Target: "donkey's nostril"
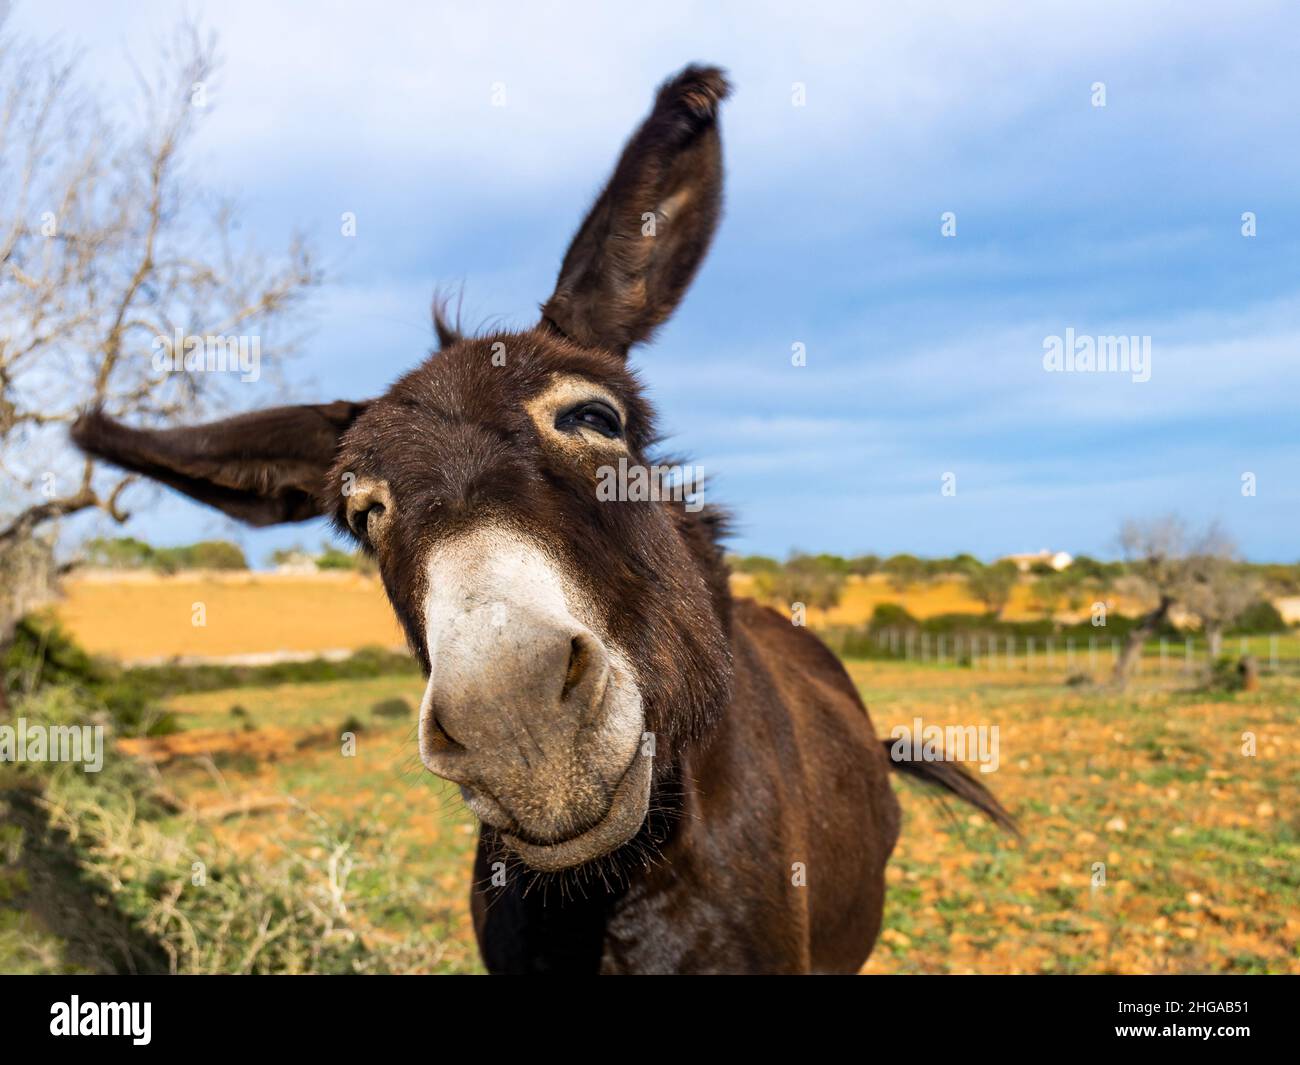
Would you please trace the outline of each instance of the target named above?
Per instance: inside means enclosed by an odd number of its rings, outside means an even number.
[[[464,750],[463,746],[452,737],[438,719],[435,713],[430,713],[425,730],[424,739],[426,750],[430,753],[442,753],[455,750]]]
[[[562,702],[566,701],[570,694],[581,682],[591,664],[592,658],[592,649],[585,638],[581,635],[575,635],[570,642],[570,651],[567,669],[560,697]]]

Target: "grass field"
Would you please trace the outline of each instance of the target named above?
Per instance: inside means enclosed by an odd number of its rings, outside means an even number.
[[[889,873],[890,893],[882,943],[868,964],[867,972],[1300,972],[1300,779],[1294,771],[1300,751],[1300,682],[1290,677],[1267,678],[1259,692],[1212,696],[1153,681],[1126,698],[1061,685],[1058,675],[850,663],[850,671],[871,705],[878,732],[921,715],[927,722],[999,725],[1002,766],[986,780],[1020,818],[1026,838],[1017,845],[963,812],[954,823],[912,788],[904,795],[907,821]],[[1242,736],[1256,736],[1256,755],[1244,757]],[[1093,888],[1096,863],[1104,863],[1105,885]]]
[[[998,726],[1000,767],[983,778],[1023,824],[1023,840],[1010,839],[961,807],[945,807],[909,782],[895,782],[906,812],[903,834],[890,866],[885,930],[866,972],[1300,972],[1300,637],[1280,638],[1282,670],[1269,670],[1270,639],[1252,638],[1245,647],[1266,666],[1259,691],[1208,693],[1171,646],[1166,663],[1153,642],[1129,695],[1066,680],[1090,665],[1084,652],[1068,665],[1063,654],[980,657],[973,667],[897,660],[847,662],[881,735],[920,716],[927,724]],[[307,898],[308,938],[320,927],[364,941],[370,965],[389,971],[479,972],[466,903],[476,826],[453,788],[434,779],[419,766],[414,739],[421,680],[409,675],[235,689],[177,696],[169,702],[181,729],[174,736],[120,742],[172,810],[147,827],[155,841],[184,836],[193,853],[158,846],[136,855],[126,827],[113,830],[100,842],[112,891],[147,898],[154,926],[186,924],[185,872],[195,857],[217,868],[276,871],[278,890]],[[242,576],[72,582],[59,616],[91,649],[136,658],[332,649],[401,641],[376,582],[355,576],[301,577]],[[285,920],[271,900],[252,920],[251,946],[217,922],[232,941],[201,955],[210,968],[251,969]],[[64,967],[54,946],[35,944],[22,918],[18,939],[0,925],[0,967],[45,970]],[[882,581],[850,584],[838,621],[861,621],[877,601],[901,598]],[[973,608],[939,583],[902,599],[915,615]],[[305,946],[284,951],[294,968],[315,964]],[[1105,640],[1091,670],[1104,678],[1111,650]],[[190,626],[193,602],[207,605],[207,627]],[[1255,754],[1243,754],[1243,734],[1254,735]],[[351,754],[340,743],[345,731],[356,737]]]
[[[1212,696],[1178,688],[1178,680],[1150,678],[1124,698],[1063,686],[1063,676],[1040,667],[968,669],[897,663],[849,662],[850,673],[869,702],[879,734],[920,715],[927,723],[998,725],[1001,767],[985,779],[1022,821],[1024,840],[1012,840],[960,807],[945,809],[912,784],[896,783],[906,811],[903,835],[891,865],[885,931],[866,972],[1300,972],[1300,720],[1300,681],[1267,676],[1259,692]],[[324,863],[341,840],[352,868],[347,888],[351,925],[404,971],[471,972],[479,970],[466,906],[475,827],[452,790],[421,771],[415,756],[414,717],[377,716],[370,708],[384,700],[419,701],[418,680],[379,679],[193,694],[172,701],[184,730],[175,737],[137,742],[132,751],[156,762],[161,783],[210,822],[217,846],[268,865],[291,853]],[[356,733],[355,755],[344,757],[338,739],[346,727]],[[1257,736],[1254,757],[1241,754],[1246,731]],[[1105,865],[1105,884],[1093,887],[1097,862]]]

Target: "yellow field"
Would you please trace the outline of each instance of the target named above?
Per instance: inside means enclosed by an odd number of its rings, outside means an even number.
[[[352,650],[365,646],[404,647],[404,639],[377,578],[346,572],[303,575],[256,573],[191,573],[163,576],[148,574],[80,575],[67,580],[54,612],[79,643],[89,651],[131,661],[180,657],[219,657],[278,652],[313,652]]]
[[[405,643],[377,578],[348,572],[308,574],[250,573],[184,573],[168,576],[145,573],[87,572],[67,578],[55,612],[77,641],[90,651],[134,662],[182,657],[211,658],[277,653],[343,651],[368,646],[399,647]],[[867,621],[878,604],[896,602],[920,619],[948,612],[980,613],[984,608],[968,595],[961,580],[938,580],[898,590],[882,576],[848,579],[839,605],[829,611],[809,610],[809,624],[857,625]],[[1016,587],[1003,617],[1011,621],[1040,616],[1026,580]],[[737,595],[752,595],[753,579],[739,574],[731,582]],[[1110,598],[1109,607],[1127,610],[1133,606]]]

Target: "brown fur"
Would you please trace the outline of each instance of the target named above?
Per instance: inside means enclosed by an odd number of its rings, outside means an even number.
[[[370,403],[284,408],[189,429],[135,430],[92,411],[74,427],[74,439],[86,452],[148,475],[255,525],[328,514],[348,530],[348,480],[382,483],[395,511],[378,543],[363,542],[378,558],[386,590],[427,673],[430,667],[424,639],[425,561],[433,544],[486,521],[508,524],[549,547],[598,605],[606,631],[633,661],[656,750],[651,809],[639,835],[607,857],[555,874],[533,874],[511,857],[493,828],[482,828],[472,901],[476,933],[491,971],[764,972],[855,971],[868,956],[882,921],[885,864],[899,832],[899,807],[889,783],[890,763],[851,681],[836,658],[814,636],[766,608],[731,598],[721,544],[726,517],[711,507],[692,514],[679,502],[598,502],[590,465],[547,446],[525,408],[558,374],[576,375],[612,392],[626,409],[625,440],[631,462],[654,463],[655,416],[622,356],[670,315],[697,269],[718,222],[722,170],[716,111],[729,89],[719,70],[690,68],[661,88],[651,115],[629,142],[610,182],[575,235],[540,323],[531,330],[466,339],[434,311],[443,349]],[[906,770],[1010,821],[981,784],[950,766],[908,765]],[[492,886],[497,860],[512,868],[504,887]],[[654,236],[642,233],[647,212],[656,220]],[[504,345],[505,365],[493,363],[496,344]]]

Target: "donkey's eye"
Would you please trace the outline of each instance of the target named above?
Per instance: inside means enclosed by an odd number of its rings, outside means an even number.
[[[584,402],[560,414],[556,419],[555,426],[558,430],[572,431],[582,428],[590,428],[610,439],[621,437],[623,431],[619,415],[611,406],[601,401],[593,401]]]

